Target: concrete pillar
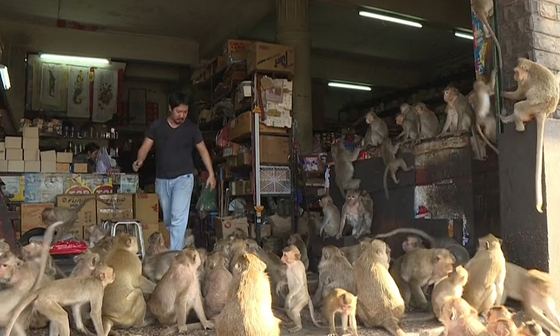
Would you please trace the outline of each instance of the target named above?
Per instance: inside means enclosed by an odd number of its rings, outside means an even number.
[[[276,0],[277,24],[277,32],[276,39],[278,44],[289,46],[295,48],[295,73],[293,87],[293,116],[296,122],[295,134],[296,138],[300,145],[301,153],[311,153],[312,135],[313,128],[312,123],[312,100],[311,73],[310,64],[311,44],[308,23],[308,16],[309,0]]]
[[[560,166],[560,121],[549,118],[546,126],[544,144],[544,179],[543,186],[546,211],[542,214],[536,211],[535,184],[536,126],[534,121],[528,123],[524,133],[516,132],[514,124],[506,124],[498,139],[499,145],[501,228],[505,254],[508,260],[526,268],[537,268],[550,273],[553,279],[560,279],[560,265],[557,261],[560,257],[560,186],[560,176],[557,171]],[[547,67],[555,72],[560,70],[560,52],[556,47],[560,41],[560,1],[556,0],[548,2],[537,0],[497,0],[497,12],[499,20],[498,35],[504,55],[502,85],[503,90],[510,90],[514,88],[513,72],[517,57],[526,57]],[[505,108],[511,115],[513,103],[506,101]]]

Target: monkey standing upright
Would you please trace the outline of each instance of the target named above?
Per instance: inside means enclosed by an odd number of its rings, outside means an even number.
[[[385,192],[385,197],[389,200],[389,193],[387,185],[387,175],[390,171],[392,180],[397,185],[399,181],[396,176],[396,172],[397,172],[399,168],[406,172],[411,170],[415,167],[411,166],[409,167],[406,163],[402,158],[397,158],[396,155],[399,149],[400,144],[392,145],[391,140],[389,139],[385,139],[382,145],[383,147],[382,156],[385,164],[385,168],[383,178],[383,184]]]
[[[360,152],[360,147],[355,148],[353,152],[346,149],[344,146],[342,139],[337,139],[333,144],[331,148],[331,152],[334,160],[336,173],[335,178],[336,183],[340,189],[341,195],[344,195],[346,190],[358,189],[360,185],[361,181],[358,179],[353,178],[354,174],[354,169],[353,162],[357,160]]]
[[[358,336],[356,316],[356,310],[357,300],[356,296],[341,288],[335,288],[329,292],[327,296],[323,300],[323,317],[329,321],[330,335],[337,335],[335,325],[335,315],[338,313],[342,314],[341,322],[342,321],[343,334],[347,333],[348,322],[350,324],[350,328],[353,336]]]
[[[334,237],[338,234],[340,226],[340,212],[336,206],[335,206],[331,197],[327,195],[320,199],[319,203],[322,208],[323,214],[323,220],[321,226],[319,230],[319,235],[324,238],[329,237]]]
[[[494,0],[471,0],[471,4],[472,8],[476,15],[483,24],[483,31],[484,29],[485,38],[491,37],[493,40],[498,52],[499,63],[499,67],[503,69],[503,61],[500,43],[499,42],[489,22],[489,17],[493,16],[494,10]]]
[[[551,114],[555,112],[558,105],[560,94],[560,89],[557,77],[548,69],[542,65],[524,58],[518,58],[517,66],[514,69],[514,78],[517,83],[517,89],[513,92],[503,92],[502,97],[512,100],[518,100],[525,99],[514,104],[514,111],[512,115],[506,116],[504,110],[500,116],[502,122],[507,123],[515,122],[517,132],[525,132],[524,123],[536,118],[537,128],[536,169],[535,173],[536,195],[536,207],[539,212],[543,213],[542,179],[543,161],[544,139],[543,141],[546,120]]]
[[[300,234],[296,233],[291,235],[290,236],[287,241],[287,245],[293,245],[297,247],[300,253],[300,259],[304,265],[305,266],[305,270],[307,271],[309,266],[309,261],[307,247],[306,243],[303,240]]]

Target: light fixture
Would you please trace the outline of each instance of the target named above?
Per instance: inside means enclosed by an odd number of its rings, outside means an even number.
[[[422,24],[421,24],[417,22],[389,16],[384,15],[367,11],[359,11],[359,15],[362,16],[375,19],[406,25],[418,28],[422,28]]]
[[[454,34],[457,37],[472,40],[474,39],[474,37],[471,32],[471,34],[464,32],[455,31]]]
[[[71,56],[64,55],[46,54],[40,54],[40,58],[44,59],[45,60],[62,61],[79,62],[93,64],[109,64],[110,62],[108,59],[104,58],[95,58],[89,57]]]
[[[349,89],[365,91],[370,91],[372,90],[371,87],[363,85],[348,84],[344,83],[334,82],[329,82],[328,85],[330,87],[344,88]]]
[[[0,64],[0,78],[4,90],[8,90],[11,88],[11,84],[10,80],[7,66]]]

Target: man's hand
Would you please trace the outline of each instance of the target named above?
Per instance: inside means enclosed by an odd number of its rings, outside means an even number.
[[[215,175],[209,175],[209,176],[206,182],[206,188],[214,189],[216,185],[216,180],[214,176]]]
[[[138,170],[142,167],[143,163],[144,162],[140,160],[136,160],[133,164],[132,167],[134,171],[134,172],[138,172]]]

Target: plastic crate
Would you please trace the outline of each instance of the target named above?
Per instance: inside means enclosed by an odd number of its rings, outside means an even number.
[[[260,189],[261,195],[268,195],[272,194],[277,195],[291,194],[292,190],[291,183],[291,172],[290,167],[284,166],[260,166]]]

